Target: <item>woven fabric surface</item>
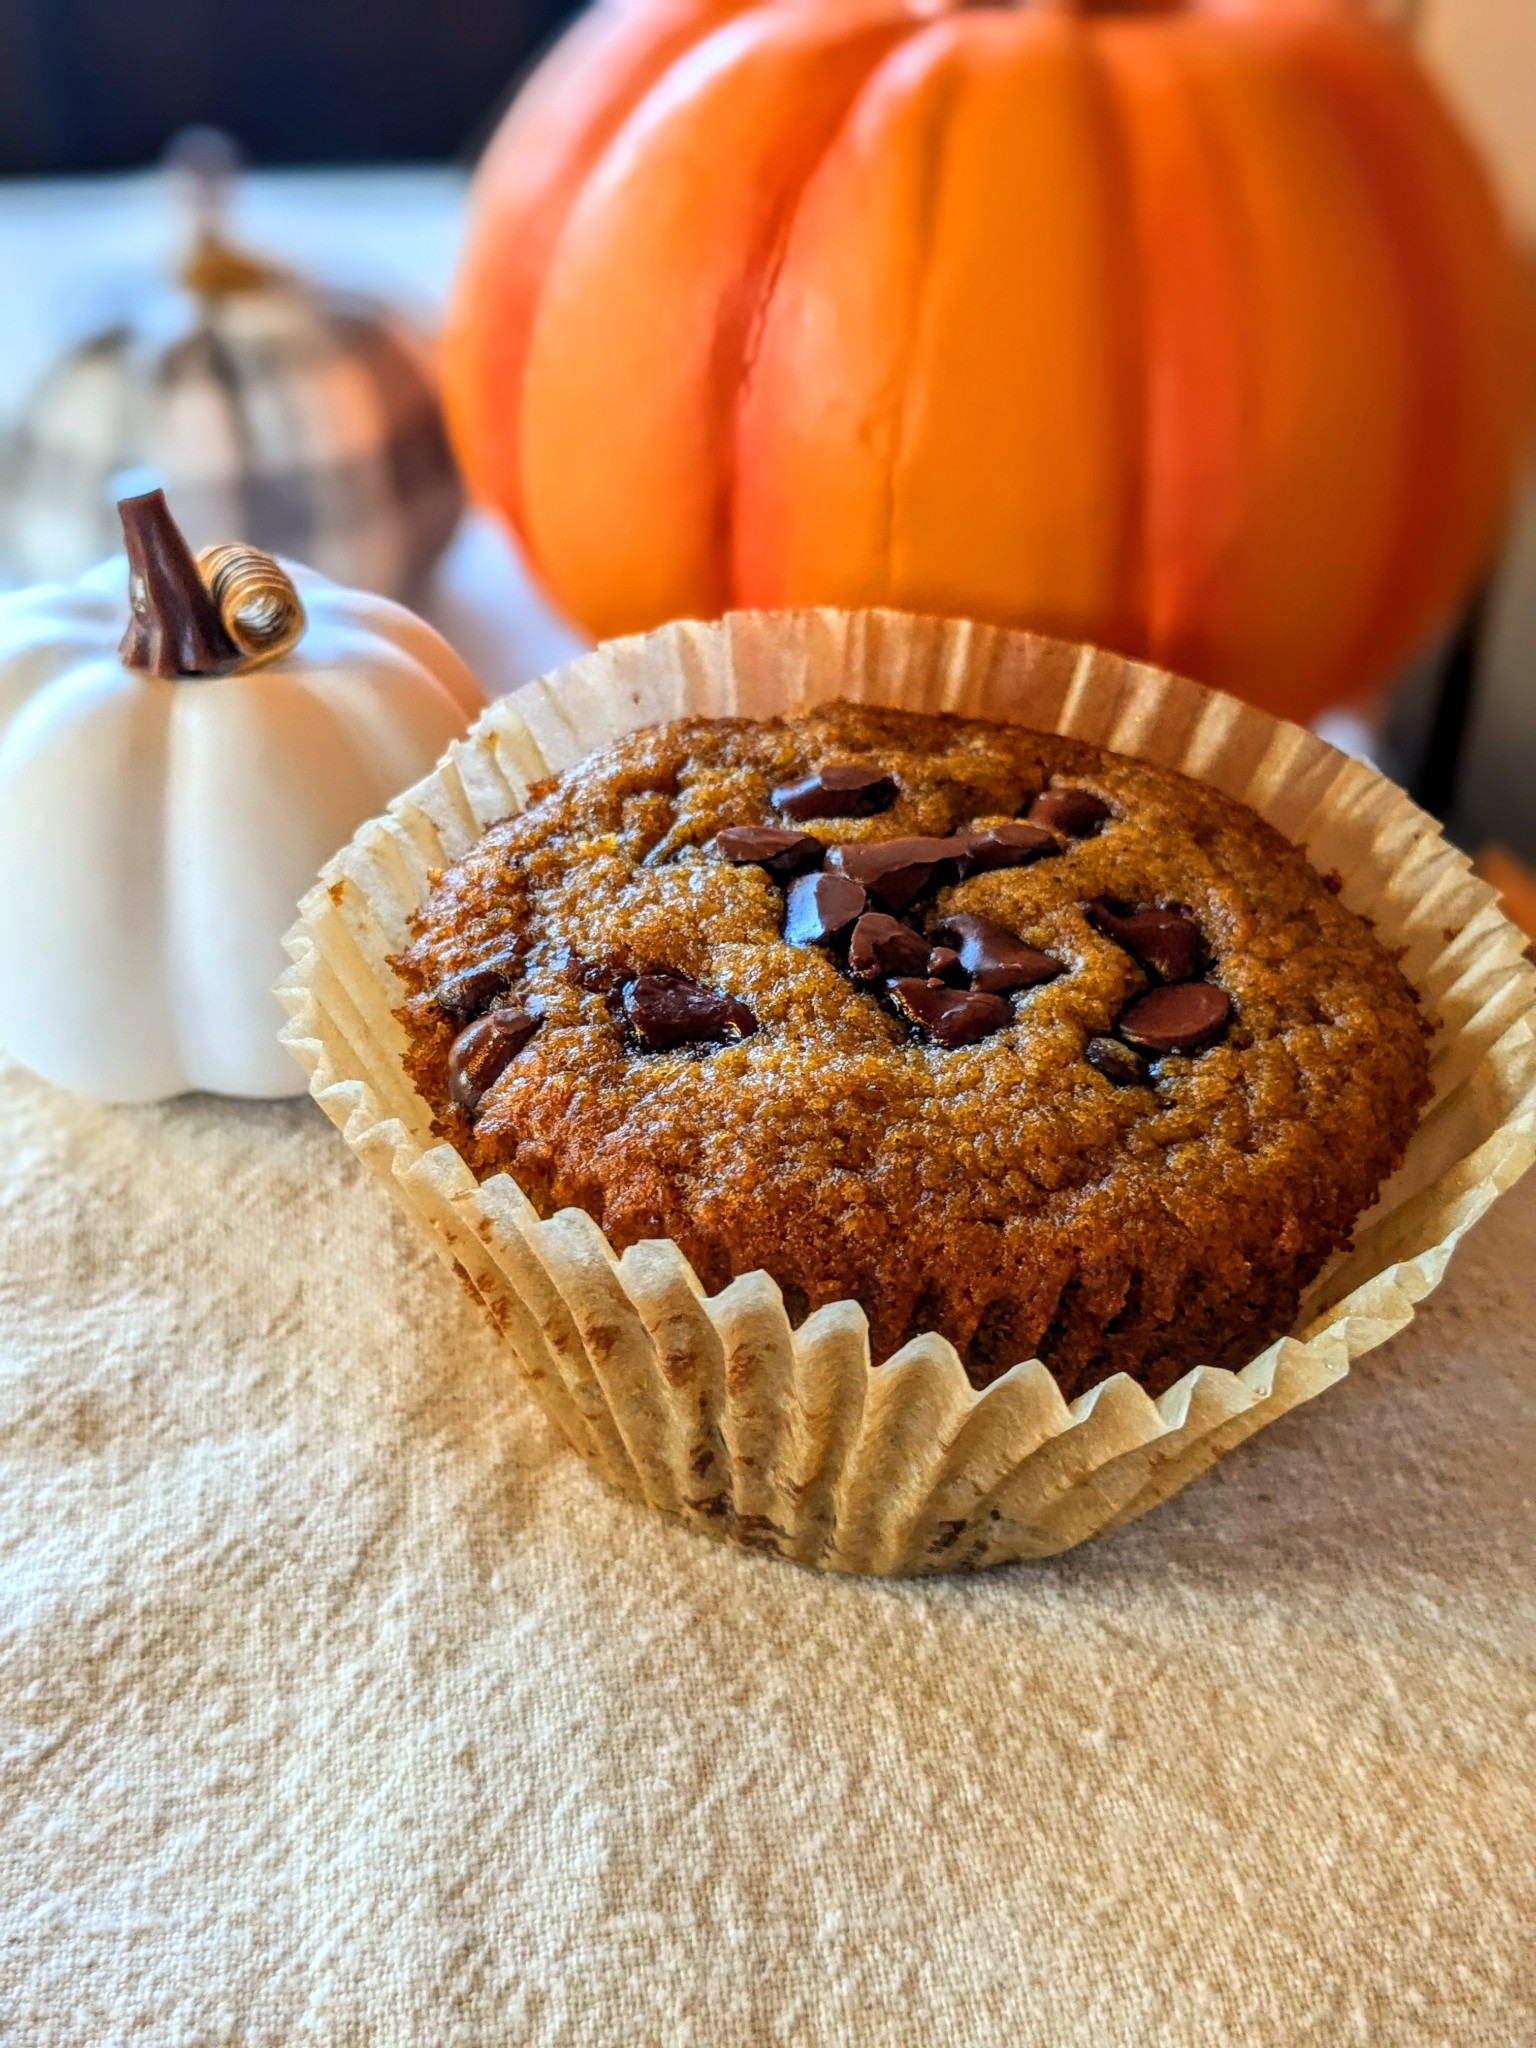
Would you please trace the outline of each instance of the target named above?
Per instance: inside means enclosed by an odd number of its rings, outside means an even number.
[[[1142,1522],[1051,1562],[921,1585],[838,1581],[706,1543],[608,1494],[554,1439],[453,1284],[308,1103],[105,1110],[72,1100],[0,1063],[0,2040],[19,2048],[109,2044],[891,2043],[1200,2048],[1209,2044],[1518,2044],[1536,2040],[1536,1600],[1531,1491],[1536,1462],[1536,1174],[1479,1226],[1413,1328]]]

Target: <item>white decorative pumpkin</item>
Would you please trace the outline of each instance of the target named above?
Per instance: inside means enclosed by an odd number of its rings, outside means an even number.
[[[281,1016],[270,990],[284,963],[280,940],[319,867],[368,817],[429,768],[485,701],[471,673],[433,629],[400,606],[292,567],[292,583],[267,558],[232,549],[232,591],[204,558],[222,613],[157,491],[121,508],[131,561],[119,555],[70,585],[47,585],[0,597],[0,1047],[52,1082],[119,1103],[155,1099],[195,1089],[263,1098],[304,1092],[276,1038]]]

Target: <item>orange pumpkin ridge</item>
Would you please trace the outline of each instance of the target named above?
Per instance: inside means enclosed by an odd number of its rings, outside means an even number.
[[[1500,225],[1492,191],[1472,153],[1436,114],[1426,81],[1404,51],[1369,33],[1312,35],[1303,23],[1286,36],[1289,52],[1327,104],[1380,213],[1398,269],[1404,321],[1412,321],[1418,347],[1407,432],[1415,479],[1402,498],[1388,562],[1353,643],[1340,652],[1331,683],[1343,695],[1356,677],[1382,674],[1408,657],[1419,640],[1443,622],[1467,585],[1491,560],[1512,481],[1500,409],[1518,409],[1522,383],[1515,324],[1503,299],[1499,251]],[[1398,74],[1392,95],[1372,90],[1385,65]],[[1476,403],[1479,393],[1499,399],[1499,406]]]
[[[582,17],[533,76],[496,135],[477,173],[471,197],[471,228],[442,344],[443,381],[450,428],[470,492],[503,512],[516,531],[521,529],[520,419],[528,337],[544,273],[582,182],[636,101],[707,28],[754,4],[754,0],[674,0],[642,9],[598,8]]]
[[[816,552],[828,590],[863,587],[869,564],[882,599],[890,594],[894,475],[902,399],[914,337],[935,168],[954,85],[946,70],[956,39],[950,23],[939,23],[910,38],[872,71],[786,218],[771,292],[763,300],[751,364],[737,407],[731,566],[734,596],[743,604],[787,604],[800,576],[799,548]],[[861,195],[871,174],[885,180],[891,197],[875,192],[866,209],[870,231],[859,270],[843,278],[840,313],[856,324],[857,339],[849,348],[824,317],[823,266],[844,272],[842,190],[850,182]],[[848,375],[850,356],[862,375]]]
[[[1527,418],[1517,260],[1474,160],[1406,48],[1328,0],[909,11],[894,0],[625,0],[590,16],[535,76],[482,167],[444,358],[450,421],[474,494],[509,520],[556,603],[596,636],[744,603],[895,603],[1034,626],[1152,656],[1294,717],[1373,684],[1445,618],[1491,549]]]
[[[1192,674],[1204,672],[1242,541],[1245,505],[1242,481],[1251,464],[1255,324],[1242,261],[1241,226],[1223,164],[1175,38],[1141,34],[1131,29],[1102,37],[1103,57],[1113,76],[1130,161],[1146,383],[1142,501],[1143,621],[1139,650],[1160,663]]]
[[[862,78],[892,39],[890,23],[846,25],[789,9],[751,11],[695,47],[643,99],[588,178],[550,261],[530,334],[522,422],[524,530],[558,600],[596,634],[623,631],[635,620],[721,611],[730,601],[726,526],[731,413],[742,357],[782,218]],[[735,175],[721,176],[716,162],[728,135]],[[605,423],[601,438],[585,430],[594,408]]]

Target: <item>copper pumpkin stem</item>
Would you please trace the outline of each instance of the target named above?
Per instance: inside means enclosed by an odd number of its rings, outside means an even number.
[[[296,644],[305,630],[306,616],[298,591],[289,575],[271,555],[246,543],[232,542],[204,548],[197,557],[197,567],[219,611],[224,628],[246,658],[244,665],[248,669],[279,658]]]
[[[229,137],[216,129],[198,126],[181,132],[168,146],[163,160],[167,168],[183,185],[193,228],[180,282],[192,293],[210,299],[267,287],[278,276],[269,265],[247,254],[226,237],[225,219],[240,166],[240,151]]]
[[[218,675],[240,664],[242,651],[226,630],[190,550],[170,512],[163,491],[158,489],[117,503],[129,565],[130,622],[118,650],[125,667],[169,678]]]
[[[183,267],[181,281],[187,290],[202,298],[221,298],[240,292],[264,289],[272,285],[279,275],[273,268],[246,254],[224,239],[216,229],[198,229]]]

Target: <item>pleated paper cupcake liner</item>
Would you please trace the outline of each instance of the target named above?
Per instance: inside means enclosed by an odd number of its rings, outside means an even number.
[[[492,705],[434,772],[356,834],[302,904],[279,993],[291,1016],[283,1034],[322,1107],[415,1219],[489,1317],[516,1368],[573,1448],[613,1486],[705,1534],[835,1572],[918,1576],[1053,1554],[1144,1514],[1263,1426],[1344,1376],[1351,1361],[1400,1330],[1440,1279],[1459,1237],[1536,1157],[1536,979],[1519,934],[1432,821],[1389,781],[1304,731],[1181,678],[1097,650],[1003,629],[883,612],[800,611],[677,625],[605,646]],[[403,1070],[402,987],[391,967],[436,871],[458,859],[489,825],[523,808],[530,786],[633,728],[687,715],[788,715],[832,698],[1011,720],[1181,770],[1248,804],[1341,882],[1341,896],[1395,951],[1433,1021],[1432,1100],[1397,1174],[1309,1294],[1293,1331],[1236,1372],[1197,1366],[1157,1401],[1119,1374],[1067,1405],[1043,1364],[1025,1359],[978,1394],[947,1340],[924,1334],[872,1366],[863,1311],[850,1300],[823,1307],[793,1329],[772,1279],[748,1273],[711,1298],[670,1241],[645,1242],[617,1257],[593,1219],[574,1209],[543,1219],[508,1175],[476,1183]]]

